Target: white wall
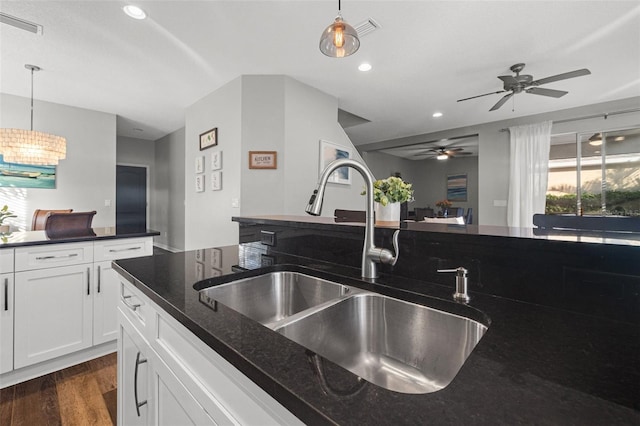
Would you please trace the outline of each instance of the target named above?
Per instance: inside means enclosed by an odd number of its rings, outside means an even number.
[[[241,174],[241,120],[242,78],[238,78],[200,100],[186,109],[185,122],[185,241],[184,246],[186,250],[235,244],[238,240],[238,225],[231,221],[231,217],[239,214],[239,209],[230,207],[232,199],[240,200]],[[215,149],[223,152],[222,191],[211,191],[210,153]],[[205,156],[205,192],[195,193],[195,172],[194,165],[196,156]],[[215,127],[218,127],[218,146],[199,151],[199,135]]]
[[[153,196],[154,202],[151,207],[150,228],[161,232],[159,236],[154,237],[154,242],[157,246],[174,251],[184,250],[185,236],[185,127],[155,141],[155,171],[153,179]]]
[[[476,216],[479,220],[474,223],[485,225],[507,226],[507,205],[509,182],[509,132],[500,130],[513,126],[541,122],[547,120],[570,120],[580,117],[638,108],[640,104],[640,96],[616,101],[603,103],[530,116],[425,134],[383,142],[357,146],[362,153],[387,143],[395,146],[406,145],[412,141],[419,142],[472,135],[477,133],[479,140],[478,175],[478,209]],[[575,132],[594,132],[602,130],[612,130],[640,126],[640,112],[609,116],[606,120],[601,117],[553,124],[552,134]]]
[[[115,226],[115,175],[116,149],[116,115],[35,100],[34,105],[34,129],[63,136],[67,139],[67,158],[60,161],[56,171],[56,189],[34,189],[0,188],[0,205],[7,204],[20,216],[11,223],[21,230],[30,230],[32,217],[34,209],[61,209],[72,208],[76,211],[98,211],[93,221],[93,227]],[[30,129],[30,99],[0,93],[0,127]],[[111,200],[111,207],[105,207],[105,200]]]

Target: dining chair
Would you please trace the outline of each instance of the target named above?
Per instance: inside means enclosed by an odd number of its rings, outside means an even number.
[[[472,224],[473,218],[473,212],[472,214],[473,209],[471,207],[467,209],[467,211],[465,219],[465,224]]]
[[[73,236],[94,236],[95,234],[92,229],[92,220],[97,211],[91,211],[87,212],[59,213],[50,213],[48,214],[45,226],[45,232],[48,238],[55,238]]]
[[[334,212],[335,222],[355,222],[362,223],[366,222],[366,212],[357,210],[350,210],[336,209]]]
[[[48,213],[71,213],[74,209],[58,210],[53,210],[35,209],[33,217],[31,230],[35,231],[36,230],[44,230],[47,217]]]

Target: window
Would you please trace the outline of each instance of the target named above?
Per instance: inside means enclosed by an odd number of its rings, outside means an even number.
[[[551,139],[549,173],[546,208],[546,214],[622,215],[627,216],[640,216],[640,128],[592,133],[555,135]]]

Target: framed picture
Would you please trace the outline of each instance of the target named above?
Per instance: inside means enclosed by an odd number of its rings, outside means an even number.
[[[211,267],[217,269],[222,269],[222,250],[217,248],[212,248],[211,251]]]
[[[222,169],[222,151],[215,151],[211,153],[211,170],[218,170]]]
[[[0,175],[0,187],[27,188],[52,189],[56,189],[56,166],[46,165],[33,165],[5,162],[1,153],[0,156],[0,168],[5,172]]]
[[[350,148],[343,146],[324,140],[320,140],[320,153],[319,157],[320,161],[319,166],[319,174],[321,175],[325,168],[333,161],[339,159],[348,159],[352,157],[352,152]],[[336,170],[329,178],[328,182],[349,185],[351,184],[351,169],[347,167],[343,167]]]
[[[222,172],[220,171],[216,171],[211,173],[211,190],[213,191],[217,191],[222,189]]]
[[[204,264],[200,262],[196,262],[195,265],[195,274],[196,280],[201,281],[204,279]]]
[[[195,250],[195,260],[199,262],[204,262],[205,258],[205,250],[203,249],[197,249],[199,250]]]
[[[204,190],[204,183],[205,175],[201,175],[196,175],[195,180],[195,188],[196,192],[203,192]]]
[[[217,127],[210,130],[201,134],[199,138],[200,146],[200,151],[217,145],[218,141],[217,136]]]
[[[447,175],[447,199],[450,201],[467,201],[467,174],[458,174],[454,175]]]
[[[249,169],[277,169],[277,151],[249,151]]]
[[[204,156],[197,156],[195,160],[195,172],[196,174],[205,172],[204,171]]]

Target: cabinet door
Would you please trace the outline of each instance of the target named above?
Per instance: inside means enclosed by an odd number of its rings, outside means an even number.
[[[154,364],[153,377],[154,394],[157,404],[155,405],[157,424],[159,426],[172,426],[179,425],[183,426],[192,425],[230,425],[234,423],[226,419],[223,423],[216,423],[194,397],[160,359]]]
[[[140,343],[141,337],[131,328],[120,325],[119,331],[118,366],[118,424],[129,426],[147,425],[151,424],[149,413],[150,403],[148,398],[150,394],[149,363],[147,356],[149,350],[148,346]]]
[[[6,274],[0,274],[0,365],[0,374],[13,370],[13,355],[14,317],[14,273],[8,273]]]
[[[15,294],[14,365],[16,369],[77,351],[92,346],[92,313],[91,264],[79,265],[22,272],[15,273]]]
[[[118,335],[117,307],[119,296],[119,282],[116,273],[112,268],[111,261],[105,261],[94,264],[94,291],[93,308],[94,312],[93,333],[93,344],[96,345],[117,339]]]

